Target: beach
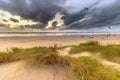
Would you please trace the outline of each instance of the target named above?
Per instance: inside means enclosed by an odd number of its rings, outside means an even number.
[[[5,37],[0,37],[0,51],[6,51],[6,50],[11,48],[13,47],[26,48],[30,48],[38,46],[43,47],[48,47],[56,45],[59,46],[64,46],[77,45],[81,43],[83,43],[91,41],[97,41],[101,44],[103,45],[112,44],[119,44],[120,42],[120,35],[118,34],[102,34],[104,35],[100,34],[101,35],[96,34],[98,35],[76,35],[68,36],[70,35],[66,36],[18,36],[20,37],[16,36],[8,37],[3,36]]]
[[[99,34],[95,35],[76,35],[68,36],[70,35],[62,36],[13,36],[9,37],[3,36],[5,37],[0,37],[0,49],[1,53],[0,60],[0,80],[76,80],[81,79],[83,78],[75,76],[74,74],[78,68],[77,74],[81,74],[85,76],[84,79],[82,80],[86,80],[85,77],[89,75],[95,80],[101,76],[102,76],[101,80],[105,79],[109,80],[109,76],[115,77],[111,80],[115,80],[119,79],[118,74],[120,70],[119,57],[119,50],[120,52],[119,46],[115,46],[120,43],[120,35],[118,34],[110,34],[112,35],[107,34],[103,34],[97,35]],[[86,68],[89,74],[90,73],[92,68],[94,74],[95,72],[96,76],[91,75],[86,73]],[[74,48],[72,53],[70,52],[72,49],[71,45],[74,45],[78,47],[73,47]],[[107,55],[106,57],[106,52],[109,53],[109,49],[111,53],[111,56]],[[13,49],[12,50],[11,52],[10,49],[14,47],[18,47]],[[108,76],[103,75],[106,73],[109,73]],[[79,51],[76,53],[74,51],[74,49]],[[77,67],[73,66],[75,65],[80,65]],[[79,73],[79,71],[84,71],[81,73]],[[98,75],[99,72],[103,74]],[[109,45],[112,44],[112,46],[106,46]],[[83,48],[82,52],[78,50],[82,50]],[[81,44],[81,43],[85,43],[86,44]],[[97,73],[96,71],[98,68]],[[97,41],[98,43],[95,42]],[[53,46],[56,45],[58,46]],[[62,47],[65,46],[67,47]],[[35,47],[37,48],[32,48]],[[50,47],[52,48],[47,48]],[[28,48],[30,49],[25,49]],[[43,56],[38,56],[41,55]],[[113,58],[112,60],[110,59]],[[29,61],[31,62],[26,62]]]

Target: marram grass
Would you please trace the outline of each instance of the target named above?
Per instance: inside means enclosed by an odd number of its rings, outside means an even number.
[[[23,60],[26,61],[27,65],[31,65],[38,66],[38,67],[42,65],[55,65],[63,67],[67,67],[68,71],[68,74],[76,76],[78,80],[120,80],[120,71],[116,69],[112,69],[114,68],[104,66],[97,58],[89,57],[83,57],[75,58],[67,56],[61,56],[56,53],[58,53],[57,50],[58,49],[55,45],[55,47],[48,47],[50,48],[44,47],[36,47],[27,49],[17,48],[11,48],[13,49],[6,51],[8,52],[0,52],[0,63],[6,63],[10,62]],[[114,59],[114,61],[117,61],[117,57],[119,60],[120,56],[119,51],[120,51],[119,47],[120,47],[119,45],[114,45],[102,46],[100,45],[96,42],[88,42],[90,43],[81,44],[77,46],[72,46],[70,53],[75,54],[73,53],[78,53],[84,51],[97,52],[101,52],[101,56],[109,60]]]
[[[109,45],[103,46],[98,43],[98,42],[87,42],[89,43],[80,44],[76,46],[72,46],[70,52],[70,54],[76,54],[76,53],[80,54],[80,53],[85,51],[93,53],[93,54],[100,53],[99,56],[110,61],[120,63],[120,45]]]

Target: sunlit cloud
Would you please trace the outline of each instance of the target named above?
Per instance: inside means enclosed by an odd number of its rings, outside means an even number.
[[[13,28],[17,28],[22,25],[22,26],[30,24],[29,25],[39,24],[37,23],[39,22],[34,22],[31,20],[27,20],[23,19],[19,16],[14,16],[8,12],[6,11],[0,10],[0,23],[8,25],[8,27]],[[10,20],[12,18],[18,20],[20,22],[15,22]]]

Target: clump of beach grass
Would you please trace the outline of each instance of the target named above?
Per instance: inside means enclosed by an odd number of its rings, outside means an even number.
[[[110,68],[107,67],[101,64],[100,61],[99,62],[96,58],[90,57],[83,57],[75,58],[67,56],[60,56],[56,54],[44,54],[42,55],[33,57],[35,58],[29,59],[28,65],[29,63],[30,65],[30,63],[35,66],[48,65],[48,66],[51,65],[55,65],[63,67],[66,67],[68,70],[67,74],[71,75],[75,75],[75,78],[76,76],[78,80],[119,80],[120,78],[120,72],[114,69]]]
[[[115,70],[114,69],[103,66],[96,58],[88,57],[80,57],[74,60],[74,64],[72,66],[72,71],[74,71],[77,76],[79,80],[119,80],[120,78],[120,72]]]
[[[51,53],[53,54],[44,54],[37,56],[35,56],[30,59],[28,59],[27,64],[33,65],[34,66],[38,66],[38,67],[42,65],[47,65],[47,66],[51,65],[49,66],[54,65],[55,67],[55,65],[67,68],[68,70],[67,74],[69,75],[73,75],[79,80],[119,80],[120,78],[120,72],[116,70],[111,68],[112,67],[107,67],[101,64],[101,62],[95,58],[91,57],[83,57],[75,58],[67,56],[61,56],[57,54]]]
[[[82,52],[86,52],[84,51],[90,52],[94,54],[96,53],[100,53],[100,55],[101,57],[110,61],[111,61],[115,62],[120,63],[120,45],[107,45],[105,46],[101,45],[97,42],[90,42],[86,43],[80,44],[76,46],[72,46],[70,50],[70,54],[74,54],[78,53],[78,54]]]
[[[67,67],[68,71],[67,74],[72,75],[73,75],[79,80],[119,80],[120,78],[120,72],[114,69],[110,68],[107,67],[101,64],[100,61],[99,62],[96,58],[90,57],[84,57],[74,58],[66,56],[60,56],[56,54],[45,54],[47,55],[37,56],[31,59],[33,60],[28,62],[31,63],[35,66],[35,65],[39,66],[44,65],[57,65],[63,67]]]
[[[92,42],[84,43],[80,44],[76,46],[72,46],[71,50],[70,51],[71,54],[79,53],[84,51],[97,52],[98,52],[101,46],[100,46],[98,42],[94,42],[90,41]]]
[[[29,58],[43,54],[52,53],[57,53],[56,47],[48,47],[50,48],[44,47],[36,47],[32,48],[25,49],[21,48],[12,48],[6,52],[0,52],[0,63],[11,62],[21,60],[28,59]]]

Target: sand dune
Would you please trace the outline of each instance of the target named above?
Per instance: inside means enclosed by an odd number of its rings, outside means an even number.
[[[3,64],[0,65],[0,80],[70,80],[75,80],[75,76],[71,75],[73,76],[69,77],[69,79],[68,79],[67,74],[67,68],[65,68],[58,66],[42,65],[38,68],[39,67],[32,67],[25,65],[23,61],[18,61],[20,62],[15,62]],[[99,57],[98,55],[93,55],[92,53],[88,52],[84,52],[77,54],[71,54],[73,55],[69,54],[70,47],[69,49],[69,47],[67,48],[58,50],[59,54],[59,55],[64,56],[68,56],[76,58],[83,56],[89,56],[99,58],[97,59],[101,61],[103,65],[111,67],[115,69],[120,70],[120,64],[111,62],[100,58]]]
[[[119,44],[120,42],[120,35],[112,35],[108,37],[109,36],[103,35],[92,35],[92,39],[91,37],[86,35],[87,36],[62,36],[44,37],[4,37],[0,38],[0,49],[1,51],[5,51],[7,48],[14,47],[18,47],[29,48],[37,46],[53,46],[55,44],[59,45],[57,46],[61,46],[78,45],[80,43],[86,42],[89,41],[98,41],[102,44],[104,45],[109,44]],[[41,66],[39,69],[34,67],[25,67],[23,62],[12,62],[14,63],[1,64],[0,67],[0,80],[75,80],[73,75],[71,79],[67,79],[66,74],[66,69],[62,68],[58,66]],[[94,54],[88,52],[84,52],[79,54],[71,55],[69,53],[70,48],[64,48],[66,49],[62,49],[58,50],[59,54],[59,55],[66,56],[76,57],[85,56],[89,56],[96,57],[96,55],[92,55]],[[102,63],[104,65],[115,68],[120,70],[120,64],[116,63],[115,63],[98,58],[98,54],[97,57]]]
[[[94,53],[94,54],[90,52],[84,52],[73,54],[69,54],[70,48],[70,47],[60,50],[58,50],[59,54],[59,55],[64,56],[68,56],[76,58],[84,56],[88,56],[96,58],[100,61],[101,61],[102,64],[106,66],[111,67],[115,69],[120,70],[120,64],[118,63],[111,62],[101,58],[99,55],[101,53]]]
[[[58,66],[41,66],[39,69],[34,67],[33,68],[31,67],[25,67],[23,64],[23,62],[14,62],[12,63],[11,63],[0,65],[0,80],[67,80],[66,73],[66,69],[62,68]],[[73,79],[68,79],[71,80]]]

